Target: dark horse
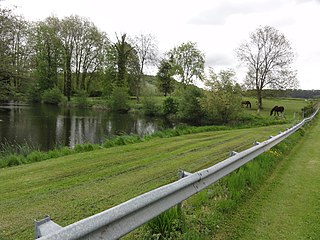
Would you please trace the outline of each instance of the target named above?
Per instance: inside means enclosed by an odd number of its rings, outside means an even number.
[[[270,117],[274,112],[274,116],[277,116],[275,115],[279,116],[279,112],[282,114],[284,111],[284,107],[282,106],[274,106],[271,111],[270,113]]]
[[[249,101],[242,101],[241,103],[243,107],[245,104],[248,109],[248,105],[251,109],[251,102]]]

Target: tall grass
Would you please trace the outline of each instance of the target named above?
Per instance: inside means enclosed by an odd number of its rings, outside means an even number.
[[[179,212],[176,207],[173,207],[155,218],[147,223],[144,229],[145,231],[143,235],[139,237],[140,239],[149,240],[158,240],[173,239],[177,239],[181,237],[182,235],[182,224],[180,220]]]

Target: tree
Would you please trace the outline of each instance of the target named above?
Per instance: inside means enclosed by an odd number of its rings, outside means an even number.
[[[159,91],[163,93],[164,96],[166,96],[171,93],[174,89],[174,80],[172,76],[173,76],[172,65],[170,61],[165,59],[163,59],[160,63],[159,69],[157,75],[157,84]]]
[[[75,49],[75,36],[77,35],[77,31],[79,31],[78,26],[78,18],[75,16],[71,16],[63,19],[60,23],[59,39],[60,39],[62,43],[63,53],[63,64],[64,86],[64,95],[67,96],[69,102],[71,100],[72,86],[72,59]]]
[[[291,65],[294,59],[295,55],[288,40],[286,39],[284,35],[274,28],[269,26],[259,28],[254,32],[250,34],[250,40],[241,44],[236,51],[238,59],[248,67],[248,70],[245,82],[248,87],[256,90],[258,105],[258,110],[261,110],[262,106],[262,92],[264,88],[269,87],[275,89],[285,89],[297,87],[296,71],[292,70]]]
[[[10,80],[13,74],[12,68],[10,64],[12,61],[12,55],[9,47],[12,39],[11,33],[13,29],[13,15],[11,10],[5,9],[0,9],[0,37],[1,35],[0,42],[0,102],[9,100],[10,92],[11,94],[10,85]]]
[[[99,31],[97,27],[91,22],[84,18],[78,18],[78,33],[74,36],[75,44],[75,50],[73,60],[74,70],[75,68],[76,88],[79,90],[85,90],[90,91],[90,87],[95,73],[100,69],[104,60],[106,53],[106,48],[109,44],[109,40],[105,33]]]
[[[138,36],[136,36],[134,42],[136,52],[139,59],[139,67],[140,67],[138,76],[136,77],[134,81],[135,85],[135,93],[137,97],[138,101],[139,99],[140,92],[141,90],[142,80],[144,73],[144,67],[147,65],[155,65],[158,60],[157,58],[158,54],[158,48],[155,42],[155,38],[153,35],[149,34],[145,35],[141,34]]]
[[[175,70],[175,74],[179,77],[181,82],[186,85],[193,84],[196,79],[203,80],[204,71],[205,57],[201,51],[197,49],[196,43],[191,42],[187,42],[180,45],[180,46],[176,47],[170,51],[169,50],[168,56],[172,59],[174,68]]]
[[[241,89],[240,85],[236,83],[235,78],[235,72],[232,70],[222,70],[218,75],[214,73],[212,69],[210,69],[210,75],[206,82],[206,86],[210,90],[205,92],[205,97],[201,99],[201,106],[210,121],[213,121],[225,123],[229,122],[231,120],[235,120],[241,111]]]
[[[38,22],[36,29],[36,42],[35,46],[36,52],[36,74],[37,82],[39,85],[39,90],[42,92],[46,90],[51,89],[57,86],[58,78],[58,69],[62,67],[61,63],[62,51],[62,47],[59,37],[58,39],[59,21],[56,17],[49,17],[43,22]]]
[[[117,72],[116,85],[119,86],[125,86],[127,83],[127,77],[128,73],[127,72],[127,68],[128,60],[131,54],[134,49],[134,47],[129,44],[126,39],[127,35],[123,34],[120,40],[117,36],[117,43],[114,44],[114,48],[116,49],[117,56]]]
[[[1,100],[7,101],[14,97],[15,93],[25,89],[23,86],[26,82],[29,72],[32,53],[30,46],[28,37],[29,35],[30,24],[21,17],[12,13],[12,10],[0,8],[0,96]]]

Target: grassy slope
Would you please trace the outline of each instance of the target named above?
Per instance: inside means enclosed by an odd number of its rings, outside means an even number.
[[[287,126],[270,126],[257,129],[244,129],[228,131],[208,132],[154,140],[130,145],[98,150],[93,152],[83,153],[12,168],[0,169],[0,239],[31,239],[33,235],[33,220],[43,218],[47,213],[59,224],[64,226],[109,208],[142,193],[173,181],[177,179],[177,170],[182,169],[191,172],[210,166],[227,157],[229,152],[233,150],[238,151],[251,146],[253,142],[265,140],[268,136],[276,134]]]
[[[320,143],[319,139],[320,127],[320,120],[319,118],[314,121],[314,126],[312,130],[308,131],[304,141],[294,148],[292,152],[287,157],[279,166],[263,187],[245,204],[241,208],[239,212],[230,217],[230,221],[215,239],[281,239],[320,239],[320,186],[316,183],[320,183]]]

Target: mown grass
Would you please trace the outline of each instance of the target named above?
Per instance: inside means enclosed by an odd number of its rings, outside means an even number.
[[[245,208],[244,206],[261,187],[270,176],[277,166],[292,149],[292,147],[301,140],[304,133],[304,129],[302,129],[287,139],[231,174],[225,177],[213,185],[192,197],[183,203],[183,218],[184,220],[182,224],[177,224],[179,218],[172,213],[172,210],[158,217],[143,228],[137,230],[126,237],[125,239],[242,239],[242,233],[246,232],[246,225],[243,220],[247,219],[253,223],[252,219],[249,217],[253,215],[250,210],[245,211],[248,216],[244,215],[234,217],[240,207]],[[173,227],[169,228],[165,226],[167,222],[161,219],[168,219]],[[252,237],[247,239],[257,239],[253,231]],[[265,239],[278,239],[276,238],[262,238]]]
[[[178,170],[182,169],[186,171],[193,172],[212,165],[226,158],[231,150],[240,151],[251,146],[254,141],[263,141],[270,135],[274,135],[285,129],[288,125],[275,125],[267,127],[204,132],[167,138],[155,138],[151,140],[87,152],[65,156],[36,163],[0,169],[0,239],[31,239],[33,235],[33,220],[42,218],[48,214],[60,225],[65,226],[74,222],[102,211],[145,192],[176,180]]]
[[[318,118],[312,124],[312,131],[306,131],[305,140],[298,144],[290,154],[286,155],[284,159],[255,195],[251,198],[237,210],[226,224],[223,231],[220,232],[221,239],[319,239],[320,226],[319,217],[320,210],[319,205],[320,194],[319,190],[320,174],[319,176],[320,169],[319,158],[320,144],[319,140],[320,122]]]

